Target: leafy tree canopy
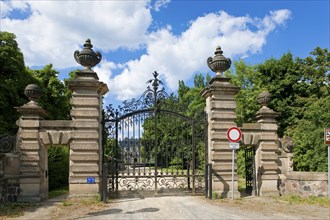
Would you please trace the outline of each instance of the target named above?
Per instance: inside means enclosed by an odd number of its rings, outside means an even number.
[[[18,119],[19,115],[14,108],[22,105],[28,101],[24,94],[24,90],[27,85],[35,82],[35,79],[26,71],[25,66],[23,54],[20,50],[16,41],[16,37],[14,34],[6,32],[0,32],[0,99],[0,134],[3,133],[15,134],[17,131],[16,120]]]
[[[238,124],[246,122],[254,122],[256,113],[260,108],[256,101],[257,96],[263,90],[269,91],[272,95],[272,100],[269,107],[280,113],[278,120],[279,129],[278,130],[279,136],[288,135],[294,139],[295,144],[294,151],[295,155],[294,160],[296,169],[302,170],[319,171],[326,171],[326,148],[323,143],[323,128],[330,127],[329,108],[329,100],[330,82],[329,78],[330,64],[330,54],[327,49],[322,49],[318,47],[311,52],[311,56],[304,58],[294,58],[290,52],[285,54],[278,59],[272,58],[265,61],[264,63],[252,66],[248,65],[241,61],[235,63],[236,74],[231,74],[233,83],[241,88],[236,98],[237,102],[237,120]]]

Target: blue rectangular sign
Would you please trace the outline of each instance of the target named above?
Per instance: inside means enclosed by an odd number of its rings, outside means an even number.
[[[95,182],[95,177],[87,177],[87,183],[90,184],[94,184]]]

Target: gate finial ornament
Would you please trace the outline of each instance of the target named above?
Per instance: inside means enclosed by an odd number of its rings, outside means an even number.
[[[42,94],[42,92],[39,86],[35,84],[30,84],[28,85],[27,85],[24,91],[24,94],[28,97],[30,101],[29,104],[32,105],[38,105],[38,103],[37,103]]]
[[[231,62],[230,58],[227,58],[222,55],[223,51],[222,51],[220,46],[217,46],[214,58],[210,57],[207,60],[208,67],[219,76],[222,76],[222,73],[229,69]]]
[[[78,63],[85,67],[85,70],[83,71],[92,71],[91,68],[98,64],[101,61],[102,57],[101,53],[97,51],[98,52],[94,52],[92,48],[93,46],[90,39],[87,39],[84,45],[84,47],[82,51],[76,50],[74,53],[74,57],[77,62]]]

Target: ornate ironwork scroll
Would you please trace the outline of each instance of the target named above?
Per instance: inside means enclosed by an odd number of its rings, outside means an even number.
[[[12,136],[5,134],[1,134],[0,137],[0,153],[8,153],[14,150],[16,145],[16,136]]]
[[[185,190],[193,192],[203,192],[205,172],[205,144],[204,140],[205,136],[205,121],[203,116],[200,122],[183,114],[184,110],[188,107],[180,106],[174,96],[170,96],[165,92],[164,87],[160,88],[161,82],[158,78],[159,74],[154,71],[153,78],[146,83],[150,84],[138,100],[124,101],[122,106],[115,110],[110,104],[105,113],[105,123],[107,138],[105,149],[110,167],[108,186],[110,191],[127,190],[153,190],[158,191]]]

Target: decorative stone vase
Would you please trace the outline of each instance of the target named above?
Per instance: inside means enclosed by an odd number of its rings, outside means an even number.
[[[225,57],[222,55],[223,51],[222,51],[220,46],[219,45],[216,49],[214,58],[210,57],[207,60],[208,67],[214,72],[218,75],[221,76],[223,72],[229,69],[231,64],[231,60],[230,59]]]
[[[264,91],[262,92],[261,92],[257,98],[257,102],[262,106],[268,106],[269,103],[271,99],[271,94],[269,92],[265,91]]]
[[[30,100],[34,102],[37,102],[41,96],[42,93],[40,87],[38,85],[34,84],[30,84],[28,85],[27,85],[24,91],[24,93],[29,99]]]
[[[76,50],[74,53],[74,57],[76,61],[80,64],[85,67],[85,71],[91,71],[91,67],[93,67],[99,63],[101,61],[102,57],[101,53],[97,51],[98,52],[94,52],[92,49],[93,46],[90,39],[87,39],[84,45],[84,47],[82,51],[80,51]]]

